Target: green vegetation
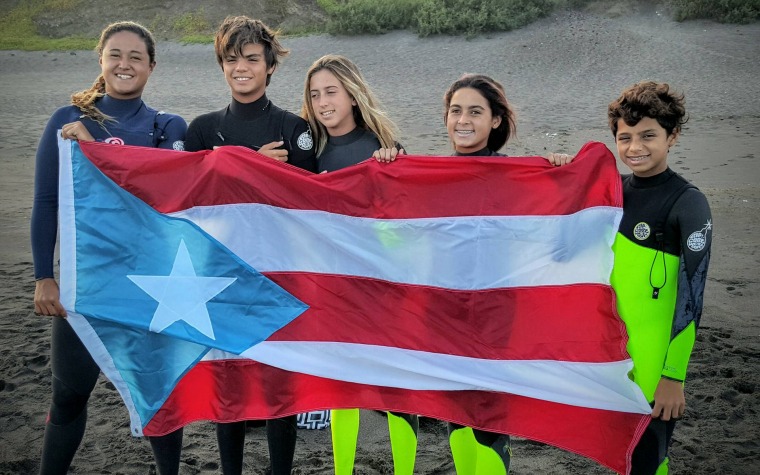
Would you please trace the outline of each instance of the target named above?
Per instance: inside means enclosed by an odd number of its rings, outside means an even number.
[[[606,2],[599,0],[323,0],[317,0],[317,4],[326,14],[329,19],[326,24],[314,22],[296,22],[292,28],[282,31],[287,35],[301,35],[324,32],[349,35],[378,34],[394,30],[411,30],[422,36],[442,34],[472,37],[488,32],[513,30],[528,24],[559,9],[570,8],[591,8]],[[56,32],[59,25],[78,21],[91,0],[17,0],[0,17],[0,49],[43,50],[70,50],[93,49],[98,38],[78,37],[52,38],[40,34],[41,31]],[[658,0],[660,4],[668,7],[675,20],[706,19],[731,23],[748,23],[760,20],[760,0]],[[186,43],[212,43],[217,12],[208,12],[201,6],[197,10],[171,16],[167,14],[173,9],[168,7],[160,13],[142,20],[158,36]],[[280,7],[279,17],[285,18],[290,14],[282,0],[263,0],[273,2],[274,8]],[[634,0],[615,0],[623,5]],[[64,23],[57,22],[59,15]],[[292,0],[291,5],[301,0]]]
[[[376,34],[395,30],[413,28],[416,14],[421,4],[428,0],[386,0],[381,2],[374,0],[317,0],[318,5],[328,14],[330,20],[327,26],[328,32],[335,34],[346,34],[350,35],[363,34]]]
[[[380,2],[373,0],[317,0],[318,5],[327,12],[330,20],[327,26],[328,32],[335,34],[376,34],[393,30],[406,29],[412,30],[421,36],[440,34],[461,35],[472,37],[482,33],[494,31],[507,31],[524,26],[560,8],[579,8],[592,0],[387,0]]]
[[[673,10],[673,15],[675,20],[680,21],[695,19],[709,19],[726,23],[751,23],[760,20],[760,0],[669,0]]]
[[[409,29],[423,36],[439,34],[460,35],[471,37],[491,31],[506,31],[519,28],[562,8],[582,8],[591,3],[605,3],[598,0],[386,0],[382,2],[371,0],[317,0],[318,5],[326,11],[330,19],[327,26],[328,32],[335,34],[374,34],[401,29]],[[675,20],[706,19],[730,23],[749,23],[760,20],[760,0],[661,0],[671,9]]]
[[[157,14],[150,22],[146,24],[147,28],[158,38],[165,36],[186,44],[204,44],[213,43],[215,26],[202,6],[195,11],[185,13],[175,17],[167,16],[163,14]]]
[[[77,37],[57,38],[46,38],[39,35],[33,21],[34,17],[43,12],[61,12],[72,11],[78,7],[82,0],[21,0],[16,7],[0,18],[0,49],[6,50],[10,49],[27,50],[74,50],[93,49],[97,44],[97,39]]]
[[[552,0],[487,0],[477,3],[467,0],[427,0],[422,5],[417,16],[418,25],[416,29],[421,36],[440,34],[465,35],[469,38],[488,31],[507,31],[519,28],[531,23],[553,11],[554,7]]]
[[[200,34],[198,33],[208,32],[211,28],[210,22],[207,20],[204,9],[200,8],[197,12],[189,12],[175,19],[172,23],[173,30],[183,35]]]

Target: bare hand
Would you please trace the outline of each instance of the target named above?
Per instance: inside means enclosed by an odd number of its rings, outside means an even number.
[[[58,285],[53,278],[45,278],[36,281],[34,299],[35,313],[39,315],[67,317],[67,314],[60,301],[60,293]]]
[[[665,378],[661,378],[659,382],[654,395],[655,403],[651,416],[654,418],[659,418],[664,421],[668,421],[671,419],[679,419],[684,415],[685,409],[685,399],[683,387],[683,383]]]
[[[288,151],[285,149],[280,149],[276,148],[283,145],[284,141],[276,141],[262,146],[258,151],[260,153],[266,156],[277,160],[283,162],[288,162]]]
[[[64,124],[62,127],[61,135],[63,139],[73,140],[80,141],[94,141],[93,136],[89,132],[81,121],[76,121],[70,123]]]
[[[372,157],[379,162],[384,163],[388,163],[394,161],[398,155],[404,155],[405,151],[403,148],[399,149],[394,147],[390,148],[382,148],[377,150],[373,153]]]
[[[573,155],[551,152],[546,158],[551,164],[558,167],[561,166],[566,165],[572,162],[575,157]]]

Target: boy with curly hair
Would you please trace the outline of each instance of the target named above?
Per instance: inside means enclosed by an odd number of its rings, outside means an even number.
[[[712,237],[712,219],[708,203],[703,193],[667,166],[669,149],[676,144],[686,120],[684,96],[675,92],[666,83],[642,82],[628,87],[608,108],[609,126],[615,138],[619,158],[633,173],[623,176],[624,212],[614,247],[615,263],[611,280],[617,294],[619,312],[627,327],[629,336],[628,349],[634,364],[631,377],[640,387],[652,406],[651,421],[632,455],[632,474],[665,474],[668,470],[668,450],[676,421],[683,417],[685,409],[684,382],[701,315]]]

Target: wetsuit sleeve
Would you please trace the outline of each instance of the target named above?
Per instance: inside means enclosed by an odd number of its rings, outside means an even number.
[[[161,141],[159,144],[159,148],[170,149],[177,149],[181,150],[184,148],[178,148],[184,141],[188,129],[186,121],[182,117],[173,114],[168,115],[167,122],[163,128],[165,140]]]
[[[681,251],[677,295],[670,342],[662,375],[667,378],[684,382],[688,364],[693,347],[703,307],[703,298],[709,262],[712,237],[712,218],[708,203],[705,197],[698,189],[689,190],[676,202],[670,215],[668,221],[676,225],[680,235]]]
[[[198,117],[192,120],[187,129],[184,142],[184,147],[186,151],[193,152],[203,150],[209,150],[213,148],[207,142],[206,137],[208,125],[204,119],[200,117]]]
[[[34,189],[34,197],[31,221],[31,242],[33,257],[35,279],[50,278],[54,277],[54,253],[57,235],[58,189],[59,168],[57,135],[60,127],[67,122],[65,109],[59,109],[49,120],[43,133],[36,154]]]
[[[292,130],[289,137],[284,137],[288,140],[289,150],[289,154],[288,163],[297,167],[313,172],[317,172],[316,148],[309,128],[307,122],[299,117],[296,123]]]

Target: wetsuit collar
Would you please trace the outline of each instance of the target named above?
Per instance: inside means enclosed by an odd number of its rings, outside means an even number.
[[[270,107],[270,102],[265,93],[262,97],[251,103],[241,103],[233,98],[228,109],[231,114],[245,120],[254,120],[267,114]]]
[[[487,147],[484,148],[475,152],[469,153],[460,153],[456,151],[455,150],[454,156],[492,156],[493,152]]]
[[[143,103],[141,97],[123,100],[124,99],[116,99],[107,95],[105,95],[97,101],[97,106],[104,114],[115,117],[119,116],[121,117],[131,115],[137,112],[142,107]]]
[[[635,175],[631,175],[630,183],[632,187],[641,188],[650,188],[658,186],[666,182],[677,174],[668,167],[666,170],[654,176],[650,177],[639,177]]]
[[[329,142],[334,145],[338,146],[342,146],[350,144],[360,139],[365,133],[365,129],[357,126],[351,131],[343,135],[339,136],[329,136]]]

